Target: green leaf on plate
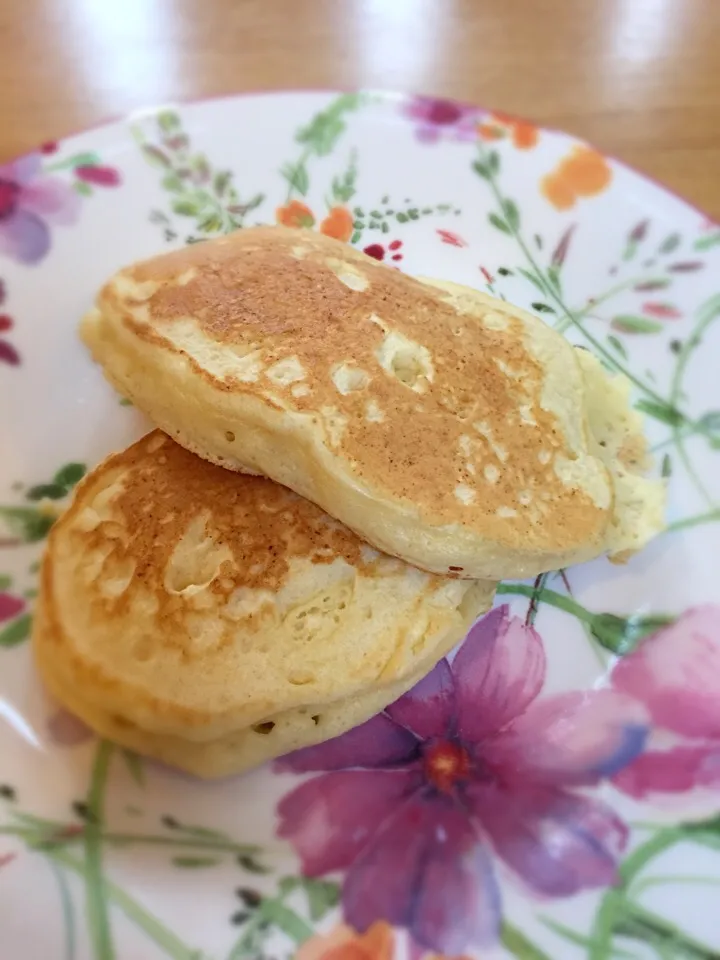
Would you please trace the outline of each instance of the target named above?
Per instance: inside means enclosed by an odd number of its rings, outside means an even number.
[[[658,252],[662,254],[667,254],[672,252],[680,245],[681,237],[679,233],[672,233],[663,240],[658,249]]]
[[[223,226],[222,221],[218,215],[212,214],[198,223],[198,229],[205,233],[210,233],[219,231]]]
[[[195,177],[195,182],[206,182],[210,179],[211,169],[207,158],[202,154],[197,154],[190,158],[189,163],[191,170]]]
[[[0,519],[4,520],[7,527],[12,534],[28,544],[40,541],[46,537],[56,518],[52,515],[48,515],[34,507],[0,507]]]
[[[307,194],[309,187],[309,176],[304,163],[300,162],[294,164],[287,164],[281,168],[280,173],[294,190],[304,196]]]
[[[480,160],[475,160],[472,165],[473,170],[481,177],[484,179],[489,180],[491,173],[490,169],[488,164]]]
[[[237,856],[237,861],[240,866],[248,872],[260,875],[270,873],[269,869],[262,865],[253,857],[249,854],[241,854]]]
[[[85,182],[80,180],[76,180],[73,184],[73,188],[76,192],[82,196],[91,196],[93,192],[92,188],[89,184]]]
[[[231,842],[227,834],[211,828],[203,826],[191,824],[177,823],[175,827],[178,831],[189,836],[208,839]]]
[[[496,150],[492,150],[488,153],[487,162],[489,170],[492,175],[498,174],[500,167],[500,158],[499,154]]]
[[[546,287],[541,280],[533,273],[523,267],[517,267],[517,271],[527,280],[535,286],[541,293],[546,294],[548,292]]]
[[[661,476],[664,478],[669,478],[672,473],[672,461],[670,455],[666,452],[663,457],[661,469]]]
[[[57,471],[53,478],[53,482],[64,486],[69,489],[83,478],[87,470],[86,464],[76,462],[72,462],[65,465]]]
[[[38,501],[44,499],[59,500],[66,496],[67,490],[65,486],[55,483],[49,484],[40,484],[30,488],[26,493],[26,499],[33,501]]]
[[[167,192],[180,193],[184,188],[183,182],[174,173],[170,173],[162,178],[161,185]]]
[[[296,141],[309,147],[319,156],[324,156],[330,153],[346,128],[345,122],[341,119],[343,114],[357,109],[363,100],[360,94],[342,94],[327,109],[319,113],[311,120],[309,124],[299,130],[296,136]]]
[[[260,206],[265,198],[265,194],[257,194],[248,201],[244,203],[234,203],[226,207],[228,213],[244,218],[248,214]]]
[[[512,233],[507,223],[496,214],[494,213],[489,213],[488,218],[491,225],[497,229],[507,234]]]
[[[29,638],[32,621],[31,614],[24,614],[0,630],[0,647],[11,648],[18,645]]]
[[[163,132],[171,133],[180,129],[181,124],[179,115],[175,112],[170,110],[164,110],[157,114],[157,121],[158,125]]]
[[[340,895],[340,889],[338,884],[334,882],[302,877],[301,882],[308,899],[308,907],[311,920],[315,922],[320,920],[339,903]]]
[[[693,248],[698,251],[704,251],[716,246],[720,245],[720,230],[700,238],[693,243]]]
[[[500,933],[500,940],[505,949],[517,960],[551,960],[550,956],[546,953],[532,941],[528,937],[524,932],[503,918]]]
[[[0,590],[5,590],[9,588],[12,584],[12,579],[9,575],[5,574],[0,574]]]
[[[558,297],[562,297],[562,290],[560,276],[560,265],[556,264],[551,264],[547,270],[547,277],[550,285],[555,293]]]
[[[611,346],[625,359],[627,359],[628,355],[627,351],[623,343],[619,339],[619,338],[611,334],[606,337]]]
[[[170,160],[166,154],[157,147],[151,144],[146,143],[142,145],[142,152],[148,162],[155,166],[165,168],[169,168],[171,164]]]
[[[262,902],[258,910],[263,919],[279,929],[289,937],[296,944],[302,943],[313,935],[313,931],[306,921],[297,914],[290,908],[276,899],[266,898]]]
[[[589,625],[591,633],[604,648],[619,656],[624,656],[637,648],[641,640],[663,627],[673,623],[675,618],[667,615],[658,615],[622,617],[607,613],[593,615]]]
[[[531,307],[537,312],[544,313],[550,313],[554,314],[556,312],[553,307],[543,302],[536,301],[531,303]]]
[[[502,199],[502,206],[506,221],[512,231],[516,231],[519,229],[520,221],[520,215],[517,206],[514,201],[508,198]]]
[[[651,334],[659,332],[663,329],[663,324],[654,320],[639,316],[629,315],[618,315],[613,320],[611,326],[615,329],[621,332],[633,334]]]
[[[636,402],[635,407],[642,412],[665,424],[672,426],[680,426],[684,421],[684,417],[678,410],[670,405],[644,398]]]
[[[196,200],[186,199],[173,200],[171,207],[174,213],[184,216],[196,217],[202,208],[203,204],[198,203]]]
[[[215,857],[185,856],[177,856],[172,858],[172,862],[174,866],[182,868],[195,869],[201,869],[216,866],[222,862],[221,858]]]

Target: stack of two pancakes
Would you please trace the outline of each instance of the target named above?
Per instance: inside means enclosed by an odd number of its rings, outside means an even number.
[[[412,280],[326,237],[278,228],[258,228],[159,257],[120,272],[106,285],[83,325],[83,338],[113,384],[160,427],[126,451],[109,458],[81,483],[71,507],[49,535],[34,635],[35,656],[48,687],[62,702],[105,737],[203,777],[224,776],[345,731],[381,710],[429,671],[490,605],[498,578],[527,576],[606,553],[623,559],[662,526],[663,489],[643,476],[645,446],[640,419],[628,408],[627,387],[532,316],[472,290]]]

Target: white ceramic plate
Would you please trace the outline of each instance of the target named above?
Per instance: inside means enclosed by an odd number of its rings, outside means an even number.
[[[570,137],[465,105],[373,94],[296,93],[241,97],[151,111],[52,145],[0,169],[0,915],[1,960],[153,960],[157,958],[232,960],[386,960],[435,956],[547,958],[716,958],[720,956],[720,615],[717,572],[720,478],[720,230],[666,191]],[[416,693],[345,741],[339,756],[320,747],[247,776],[207,786],[98,743],[46,698],[33,672],[28,641],[43,536],[85,468],[142,434],[148,424],[114,395],[77,340],[76,324],[101,282],[123,263],[226,230],[276,219],[331,233],[404,270],[475,285],[531,309],[632,378],[661,469],[670,477],[670,531],[624,568],[602,560],[530,583],[505,583],[496,610],[475,628],[453,665],[443,662]],[[373,763],[355,767],[358,739],[372,746]]]

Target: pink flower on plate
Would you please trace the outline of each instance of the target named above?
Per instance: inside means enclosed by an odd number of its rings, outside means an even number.
[[[639,649],[619,662],[612,674],[612,687],[643,702],[649,711],[654,727],[665,732],[665,739],[674,741],[662,749],[653,746],[614,776],[614,784],[637,799],[656,792],[679,793],[700,787],[720,788],[720,606],[708,604],[688,610],[671,625],[663,628],[645,641]]]
[[[15,618],[25,609],[26,603],[22,598],[9,593],[0,591],[0,623],[6,622]]]
[[[455,101],[421,96],[416,96],[403,101],[401,108],[403,115],[416,122],[416,137],[426,143],[434,143],[446,137],[457,140],[470,141],[477,139],[477,124],[485,113],[475,107]]]
[[[678,309],[671,304],[659,302],[645,302],[642,306],[642,312],[647,315],[663,320],[665,319],[674,320],[682,318],[682,314]]]
[[[500,898],[492,861],[493,853],[537,894],[559,898],[615,882],[617,858],[626,843],[627,828],[607,805],[575,788],[589,787],[616,773],[641,752],[647,733],[644,708],[631,698],[610,689],[565,693],[539,700],[547,664],[540,636],[503,606],[491,611],[472,631],[451,664],[445,659],[411,691],[367,723],[331,741],[296,752],[278,762],[277,769],[299,773],[323,771],[286,794],[278,806],[279,834],[293,844],[309,877],[345,870],[342,899],[346,922],[362,933],[379,919],[408,930],[415,944],[426,950],[451,956],[496,939],[500,920]]]
[[[4,165],[0,166],[0,253],[26,264],[35,264],[42,260],[50,248],[50,226],[64,226],[73,224],[77,217],[80,201],[79,197],[72,187],[57,177],[43,176],[41,165],[42,153],[36,152]]]
[[[82,165],[75,167],[74,173],[81,180],[87,183],[105,187],[114,187],[120,185],[121,181],[121,177],[119,171],[115,168],[107,166],[95,165]]]
[[[444,229],[437,229],[437,233],[443,243],[458,247],[467,247],[468,245],[467,241],[455,232]]]

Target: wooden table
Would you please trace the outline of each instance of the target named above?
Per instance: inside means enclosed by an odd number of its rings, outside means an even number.
[[[23,0],[0,0],[0,151],[4,160],[49,140],[154,102],[255,89],[383,87],[457,97],[531,118],[540,124],[568,130],[662,181],[715,218],[720,220],[720,0]]]

